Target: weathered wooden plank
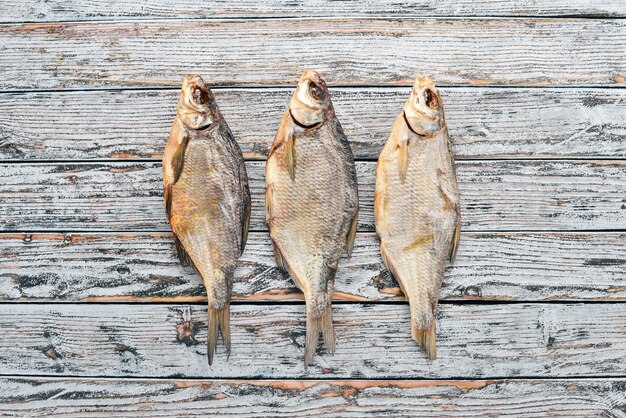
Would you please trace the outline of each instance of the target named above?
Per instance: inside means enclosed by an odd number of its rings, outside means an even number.
[[[626,157],[626,90],[580,89],[443,88],[447,119],[457,158],[532,157]],[[0,160],[46,160],[142,158],[160,158],[175,112],[178,91],[102,91],[21,93],[0,95]],[[410,88],[332,88],[334,106],[357,158],[376,159],[389,134],[391,125],[406,98]],[[218,103],[247,158],[265,158],[292,89],[240,89],[214,90]]]
[[[410,337],[408,304],[346,304],[333,306],[337,343],[336,355],[329,356],[320,348],[314,364],[306,372],[303,362],[305,305],[233,305],[231,311],[232,353],[227,363],[223,346],[219,348],[215,364],[209,369],[206,357],[206,310],[205,306],[140,304],[134,305],[0,304],[0,373],[7,375],[135,376],[140,377],[275,378],[331,377],[340,378],[423,378],[567,377],[585,375],[623,375],[626,371],[626,304],[553,304],[441,305],[438,310],[438,359],[429,362]]]
[[[205,75],[211,83],[246,85],[294,83],[304,68],[317,69],[331,84],[410,84],[418,71],[430,73],[441,85],[454,84],[477,85],[618,85],[626,82],[626,23],[622,20],[544,19],[272,19],[104,23],[88,23],[4,25],[0,27],[0,89],[24,89],[147,86],[161,85],[179,86],[182,73],[195,72]]]
[[[571,418],[581,416],[622,416],[626,410],[625,379],[545,380],[526,380],[416,381],[312,380],[288,381],[236,380],[220,381],[182,380],[30,378],[0,378],[0,415],[5,416],[43,416],[48,417],[120,415],[132,417],[143,417],[154,414],[161,417],[188,416],[236,416],[255,417],[280,416],[344,417],[367,416],[432,416],[463,417],[496,416],[532,417],[543,416]]]
[[[405,16],[409,17],[432,16],[511,16],[520,15],[557,16],[561,15],[574,16],[626,16],[626,3],[622,0],[605,1],[563,0],[553,1],[545,0],[529,2],[517,0],[492,1],[450,0],[406,1],[400,2],[392,0],[359,2],[320,0],[297,4],[285,0],[243,1],[227,1],[199,3],[186,0],[165,1],[161,0],[123,1],[119,0],[103,2],[85,1],[38,0],[27,2],[17,2],[6,0],[0,0],[0,10],[4,10],[0,18],[0,22],[31,22],[101,20],[109,19],[116,20],[165,19],[183,18],[192,19],[235,17],[287,17],[334,16],[352,17],[375,16]]]
[[[462,200],[463,227],[466,231],[626,229],[626,161],[462,161],[457,163]],[[154,162],[112,162],[94,164],[78,163],[56,164],[0,164],[0,193],[4,198],[0,204],[0,230],[24,232],[35,231],[168,231],[162,198],[161,164]],[[356,162],[360,201],[359,224],[360,230],[373,230],[373,194],[375,174],[375,162]],[[253,205],[251,224],[252,230],[263,230],[265,226],[263,209],[265,185],[263,161],[247,162]]]
[[[171,235],[166,233],[146,234],[0,234],[0,301],[72,301],[193,302],[206,300],[204,287],[198,276],[192,271],[183,269],[176,258]],[[626,300],[625,274],[626,260],[626,233],[596,233],[590,234],[558,233],[464,233],[455,265],[448,270],[442,291],[442,300],[518,300],[522,301],[561,300]],[[403,300],[399,288],[384,268],[379,253],[378,241],[373,233],[358,233],[352,259],[342,259],[335,283],[335,300],[352,301]],[[251,233],[235,277],[234,299],[248,301],[301,300],[302,296],[293,283],[278,270],[267,233]]]

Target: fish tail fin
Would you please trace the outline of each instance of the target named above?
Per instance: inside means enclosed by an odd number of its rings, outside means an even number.
[[[426,298],[411,298],[410,296],[409,301],[411,313],[411,331],[412,337],[427,355],[430,360],[435,360],[437,355],[436,348],[436,318],[434,313],[436,308],[437,299],[432,297]]]
[[[326,348],[330,354],[334,354],[336,345],[336,338],[332,318],[332,310],[330,304],[323,312],[321,316],[316,316],[313,311],[307,309],[306,331],[305,354],[305,368],[312,364],[320,334],[321,332]]]
[[[425,352],[430,360],[435,360],[437,356],[436,349],[436,322],[433,318],[430,328],[424,329],[419,328],[413,324],[412,327],[412,337],[417,343]]]
[[[230,326],[230,303],[227,301],[221,309],[216,309],[209,306],[208,311],[208,325],[207,348],[208,359],[209,365],[212,365],[213,359],[217,344],[218,336],[218,332],[221,333],[223,342],[226,347],[228,359],[231,351]]]

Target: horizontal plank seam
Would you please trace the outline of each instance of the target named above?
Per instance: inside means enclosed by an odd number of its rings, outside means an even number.
[[[19,378],[19,379],[36,378],[42,378],[60,380],[68,379],[87,380],[111,380],[144,381],[148,380],[167,381],[251,381],[266,382],[299,381],[322,382],[327,381],[331,382],[335,381],[376,382],[411,381],[454,382],[491,381],[489,380],[508,381],[539,381],[543,380],[550,381],[570,381],[574,380],[589,381],[611,379],[621,381],[626,378],[626,375],[599,374],[589,375],[572,375],[571,377],[555,376],[488,376],[479,378],[455,377],[448,377],[444,379],[435,377],[431,378],[425,377],[421,378],[407,377],[396,377],[385,379],[381,378],[371,379],[363,379],[339,377],[318,377],[294,378],[260,378],[255,376],[243,377],[220,377],[216,378],[206,377],[182,377],[143,376],[137,377],[121,377],[102,375],[58,375],[36,374],[0,374],[0,379]]]
[[[484,231],[462,231],[462,235],[502,235],[506,234],[527,235],[535,234],[538,235],[580,235],[584,234],[605,235],[620,235],[626,233],[626,230],[602,230],[599,229],[595,230],[556,230],[552,231],[548,230],[502,230],[494,231],[490,230]],[[142,236],[154,234],[166,234],[172,232],[169,230],[157,230],[153,231],[135,230],[124,230],[114,231],[108,230],[104,231],[84,230],[67,230],[60,232],[56,232],[48,230],[42,230],[40,231],[15,231],[0,231],[0,240],[5,235],[13,235],[26,233],[29,234],[56,234],[61,235],[84,234],[91,234],[101,236],[133,235]],[[375,231],[362,231],[357,231],[357,236],[370,235],[376,235]],[[249,229],[249,233],[267,233],[267,230]]]
[[[287,380],[292,381],[310,382],[331,381],[362,382],[368,382],[381,383],[399,381],[431,381],[435,382],[439,381],[444,382],[485,382],[493,380],[509,381],[510,380],[530,382],[540,380],[545,380],[569,382],[575,380],[604,382],[605,377],[591,377],[582,375],[571,378],[555,377],[544,377],[536,378],[509,376],[503,379],[479,377],[481,378],[472,378],[464,377],[455,379],[453,378],[395,378],[391,379],[379,378],[313,378],[309,377],[303,378],[256,378],[252,379],[240,378],[221,378],[199,377],[185,377],[181,378],[169,377],[159,377],[155,378],[143,377],[117,377],[113,376],[91,377],[48,375],[30,375],[0,374],[0,379],[13,379],[25,380],[31,377],[39,377],[51,380],[94,380],[98,379],[109,380],[135,381],[139,382],[153,380],[177,382],[182,381],[228,381],[278,382]],[[610,377],[614,381],[626,381],[626,376],[619,375],[616,377]]]
[[[11,165],[15,164],[28,165],[46,165],[69,164],[83,165],[106,164],[132,164],[143,163],[159,165],[162,160],[157,158],[140,158],[134,159],[131,158],[127,159],[80,159],[72,160],[74,159],[28,160],[0,160],[0,164],[4,164]],[[575,157],[566,156],[562,157],[542,157],[496,158],[491,157],[483,158],[467,158],[457,157],[456,160],[466,163],[499,162],[515,161],[516,162],[552,162],[550,161],[565,162],[614,162],[620,164],[626,162],[626,157]],[[355,162],[376,162],[378,159],[366,158],[355,158]],[[246,161],[257,162],[262,162],[267,160],[259,158],[257,159],[246,159]]]
[[[571,299],[565,300],[516,300],[464,299],[454,300],[442,299],[437,302],[441,305],[456,305],[473,306],[496,305],[586,305],[592,304],[597,305],[603,304],[610,305],[626,304],[626,299],[590,299],[586,300],[582,299],[576,301]],[[108,302],[100,301],[75,301],[25,300],[0,300],[0,305],[47,305],[51,306],[70,305],[100,305],[104,306],[123,305],[135,306],[156,305],[179,306],[205,306],[206,302],[195,301],[183,302],[159,301],[114,301]],[[237,299],[232,299],[230,305],[253,306],[257,305],[266,306],[305,306],[305,300],[282,300],[252,301]],[[368,301],[332,300],[333,306],[344,305],[348,306],[361,305],[367,306],[376,305],[407,305],[408,301],[398,300],[374,300]]]
[[[171,229],[158,229],[144,230],[128,229],[122,230],[100,229],[47,229],[43,230],[39,229],[12,229],[0,230],[0,234],[70,234],[74,233],[79,234],[103,234],[107,233],[114,234],[138,234],[165,233],[171,233]],[[509,233],[532,234],[559,234],[564,233],[579,234],[596,233],[600,234],[607,233],[625,233],[626,229],[603,229],[581,229],[577,230],[567,229],[522,229],[510,230],[506,229],[490,230],[479,230],[467,231],[467,233],[484,234],[505,234]],[[268,232],[267,229],[249,229],[249,233],[263,233]],[[374,233],[374,229],[361,229],[357,231],[359,234]]]
[[[574,161],[591,162],[595,161],[608,162],[626,162],[626,157],[613,157],[593,156],[574,157],[570,156],[538,157],[486,157],[482,158],[470,157],[455,157],[455,161],[472,162],[505,162],[509,161],[520,162],[540,162],[544,161],[549,162],[565,162]],[[51,159],[47,160],[43,159],[16,160],[12,159],[0,159],[0,164],[13,165],[25,165],[29,164],[33,165],[72,164],[86,164],[133,163],[160,163],[162,160],[158,158],[126,158],[112,159],[101,158],[97,159]],[[355,158],[355,162],[377,162],[377,158]],[[256,158],[247,157],[244,161],[257,162],[262,162],[267,159],[260,157]]]

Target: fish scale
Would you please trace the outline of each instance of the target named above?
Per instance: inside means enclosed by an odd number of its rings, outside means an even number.
[[[380,240],[383,259],[409,301],[411,316],[411,329],[413,337],[433,360],[436,356],[435,336],[436,324],[435,314],[447,261],[453,259],[458,243],[460,224],[459,196],[450,144],[439,93],[430,79],[418,77],[411,94],[393,125],[391,134],[382,151],[377,166],[375,200],[375,216],[376,230]]]
[[[337,265],[344,250],[351,251],[356,223],[358,204],[356,175],[352,153],[334,112],[325,84],[316,72],[304,71],[288,108],[284,114],[267,161],[266,172],[266,213],[269,230],[278,264],[287,270],[299,288],[303,291],[307,307],[307,331],[305,347],[305,367],[311,364],[320,332],[330,353],[334,352],[335,338],[332,322],[331,302]]]
[[[182,264],[191,264],[202,278],[207,291],[208,315],[207,351],[209,364],[212,364],[219,332],[228,351],[230,355],[230,334],[229,317],[233,278],[239,256],[245,247],[250,211],[250,196],[246,171],[242,154],[219,110],[210,91],[199,76],[186,76],[183,81],[177,112],[163,158],[164,195],[168,217]]]

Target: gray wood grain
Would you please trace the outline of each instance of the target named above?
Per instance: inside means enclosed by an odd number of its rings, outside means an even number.
[[[305,372],[303,361],[305,305],[235,305],[231,307],[231,330],[233,350],[227,363],[223,345],[219,346],[214,365],[209,369],[206,356],[206,306],[152,304],[116,305],[0,304],[0,373],[6,375],[39,375],[167,377],[242,378],[303,378],[307,377],[364,378],[462,378],[608,376],[625,375],[624,353],[626,349],[626,304],[550,304],[440,305],[437,316],[438,359],[430,362],[420,351],[410,335],[408,304],[336,304],[333,308],[337,342],[336,355],[330,356],[320,347],[313,365]]]
[[[204,286],[194,271],[182,269],[176,257],[171,235],[167,233],[144,234],[0,234],[0,300],[20,302],[39,301],[63,302],[74,301],[92,302],[193,302],[206,300]],[[463,233],[459,252],[454,266],[447,270],[441,297],[446,300],[498,300],[502,301],[583,300],[626,300],[626,233],[620,233],[498,233]],[[335,283],[335,300],[352,301],[377,301],[404,300],[400,290],[385,269],[380,258],[378,241],[374,233],[358,233],[352,258],[342,258]],[[234,299],[247,301],[302,300],[302,295],[290,279],[277,269],[268,233],[251,233],[235,277]]]
[[[118,20],[161,19],[184,18],[192,19],[233,17],[314,16],[405,16],[409,17],[432,16],[494,16],[527,15],[556,16],[560,15],[603,16],[626,16],[626,3],[622,0],[613,0],[609,2],[598,0],[585,1],[559,0],[553,1],[545,0],[529,2],[517,0],[486,1],[456,0],[397,1],[391,0],[359,2],[321,0],[302,2],[293,2],[284,0],[197,2],[186,0],[165,1],[161,0],[122,1],[118,0],[103,2],[96,1],[56,0],[35,0],[27,2],[18,2],[7,0],[0,0],[0,8],[4,12],[0,16],[0,22],[32,22],[117,19]]]
[[[626,90],[587,89],[499,88],[442,88],[447,120],[457,158],[561,157],[568,156],[591,158],[626,158]],[[179,91],[125,91],[45,92],[0,95],[0,159],[15,161],[26,159],[47,160],[149,158],[160,159],[174,117]],[[411,90],[407,87],[395,88],[335,88],[331,90],[335,109],[357,158],[376,159],[391,130],[391,125]],[[225,117],[247,158],[265,158],[293,89],[215,89],[215,95]]]
[[[543,380],[401,381],[328,380],[324,381],[280,381],[240,380],[223,381],[185,380],[30,378],[0,378],[0,413],[4,416],[87,417],[109,415],[134,417],[158,416],[163,417],[237,416],[254,417],[280,416],[339,417],[374,416],[425,416],[476,417],[497,416],[534,418],[538,416],[562,417],[591,416],[621,417],[626,409],[625,379]]]
[[[549,85],[600,86],[623,85],[626,81],[626,24],[625,20],[547,19],[300,19],[271,19],[105,23],[29,24],[0,26],[0,89],[48,89],[179,85],[183,73],[193,72],[202,74],[213,84],[259,85],[294,84],[303,69],[317,69],[330,84],[411,84],[417,72],[429,73],[440,85]]]
[[[470,231],[626,229],[626,161],[462,161],[456,162],[462,199],[463,230]],[[5,232],[54,231],[169,231],[162,201],[161,165],[155,162],[111,162],[107,163],[27,164],[0,164],[0,195],[9,197],[0,201],[0,230]],[[376,163],[364,161],[356,163],[360,201],[359,226],[360,230],[373,230],[373,195]],[[265,163],[261,161],[247,162],[252,198],[251,229],[264,230]]]

